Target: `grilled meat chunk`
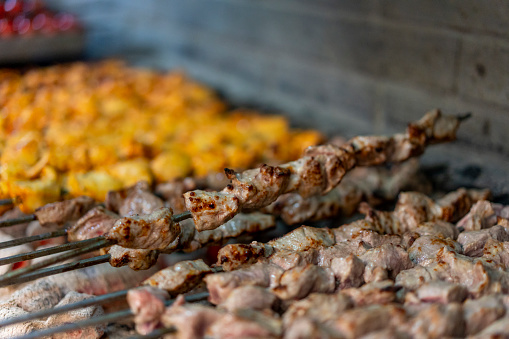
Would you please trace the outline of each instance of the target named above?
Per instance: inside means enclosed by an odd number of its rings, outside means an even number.
[[[335,280],[333,272],[330,269],[321,267],[314,265],[306,265],[308,266],[296,267],[284,272],[281,277],[278,284],[275,288],[272,288],[272,292],[282,300],[297,299],[301,299],[312,293],[332,293],[335,289]]]
[[[56,202],[45,205],[35,210],[34,214],[41,225],[41,226],[46,227],[51,226],[56,224],[60,227],[67,223],[75,221],[82,217],[87,212],[95,206],[95,202],[92,198],[85,196],[81,196],[76,198],[59,202]]]
[[[317,248],[321,246],[332,246],[335,242],[335,238],[333,233],[331,230],[323,228],[318,228],[306,226],[302,226],[288,233],[282,237],[271,241],[269,243],[274,249],[279,250],[303,251],[308,249]]]
[[[185,304],[183,297],[179,296],[175,302],[171,307],[167,308],[161,318],[162,324],[166,327],[175,327],[177,331],[179,339],[193,339],[204,338],[208,333],[210,327],[223,316],[224,313],[212,307],[195,304]]]
[[[210,294],[209,301],[214,304],[220,304],[227,298],[234,289],[240,286],[250,285],[264,287],[273,287],[278,285],[283,271],[281,268],[275,265],[267,264],[255,264],[245,268],[234,271],[214,274],[206,276],[204,279],[207,285],[207,288]]]
[[[71,241],[77,241],[89,239],[107,234],[113,227],[115,223],[120,217],[116,214],[107,210],[103,206],[99,206],[92,209],[77,221],[68,231],[68,239]]]
[[[458,302],[460,303],[464,301],[468,295],[467,289],[462,285],[449,282],[445,281],[432,281],[425,284],[418,288],[417,293],[419,300],[426,302],[432,302],[437,303],[448,304],[454,302]]]
[[[491,260],[491,261],[505,269],[509,268],[509,242],[501,242],[493,239],[489,239],[484,246],[483,251],[483,258],[487,260]]]
[[[476,257],[482,256],[484,247],[488,240],[491,239],[504,242],[505,241],[509,241],[509,234],[508,230],[504,226],[497,225],[490,228],[474,231],[466,231],[461,233],[458,237],[458,242],[463,246],[463,250],[464,254],[469,256]]]
[[[221,192],[207,192],[199,190],[195,190],[184,194],[186,209],[190,211],[193,215],[193,219],[195,226],[198,231],[211,230],[218,227],[234,217],[239,210],[239,199],[235,196],[229,193]]]
[[[359,288],[350,288],[342,290],[341,293],[346,296],[348,296],[357,307],[375,304],[388,304],[392,302],[396,299],[396,292],[398,288],[396,288],[391,280],[386,280],[382,281],[372,282],[366,284]]]
[[[358,258],[366,264],[370,264],[377,267],[380,267],[388,271],[392,277],[395,277],[400,271],[408,269],[414,266],[409,257],[409,255],[403,248],[389,244],[384,244],[384,245],[371,249],[367,251]]]
[[[460,253],[462,252],[460,244],[451,239],[446,239],[430,236],[422,236],[415,240],[411,247],[408,249],[408,253],[410,260],[416,264],[426,266],[436,261],[436,256],[439,250],[445,249],[456,252]]]
[[[282,325],[280,320],[274,317],[252,310],[244,309],[225,314],[212,324],[207,332],[207,336],[213,338],[235,339],[238,338],[259,338],[276,339],[281,337],[282,331]]]
[[[500,295],[492,295],[488,296],[484,296],[475,300],[470,299],[465,301],[463,305],[464,316],[466,327],[466,334],[471,335],[476,334],[506,314],[506,310]]]
[[[461,305],[456,303],[452,303],[447,305],[437,304],[432,304],[421,311],[412,319],[409,322],[405,327],[407,331],[412,337],[423,338],[433,338],[456,337],[460,337],[464,336],[465,322],[462,313]]]
[[[204,263],[202,259],[198,259],[196,260],[183,261],[161,270],[143,282],[144,285],[152,286],[166,291],[173,295],[187,292],[191,290],[202,281],[202,278],[207,274],[212,272],[211,268]]]
[[[334,258],[331,262],[330,267],[335,276],[336,280],[337,288],[342,289],[352,287],[359,287],[363,282],[363,277],[365,265],[357,256],[351,254],[346,257]]]
[[[487,228],[494,226],[497,220],[495,211],[491,203],[485,200],[482,200],[477,202],[465,216],[457,223],[457,227],[463,228],[464,230],[471,231],[476,231]]]
[[[272,246],[254,241],[249,244],[230,244],[223,247],[219,250],[217,264],[222,266],[225,271],[230,271],[238,268],[246,264],[251,264],[257,262],[261,258],[270,256],[274,252]]]
[[[180,227],[178,223],[173,222],[172,218],[173,214],[171,210],[163,207],[149,214],[143,215],[137,215],[124,217],[116,221],[112,229],[106,235],[107,238],[117,241],[118,245],[128,248],[143,249],[164,249],[180,234]]]
[[[181,180],[175,180],[168,182],[163,183],[156,185],[155,189],[155,193],[164,198],[168,206],[171,206],[175,213],[180,213],[184,212],[186,208],[185,203],[183,196],[184,193],[197,188],[197,182],[192,178],[185,178]]]
[[[223,308],[230,312],[232,312],[243,309],[249,309],[262,311],[265,310],[271,310],[276,303],[277,297],[267,289],[258,286],[246,285],[234,289],[229,295],[224,302],[219,305],[219,307]]]
[[[142,214],[148,214],[160,208],[164,207],[164,202],[158,197],[151,192],[148,184],[142,182],[137,184],[131,189],[128,192],[127,196],[123,200],[119,206],[118,211],[121,216],[126,216]]]
[[[147,286],[129,290],[126,298],[130,308],[133,312],[135,316],[134,320],[135,322],[137,332],[143,335],[150,333],[160,325],[161,317],[166,309],[164,301],[169,298],[169,294],[165,291],[157,288]]]
[[[337,319],[333,322],[331,326],[340,333],[343,338],[358,338],[369,333],[374,332],[389,327],[399,328],[406,320],[406,312],[402,307],[394,305],[371,305],[363,307],[348,310],[338,315]]]
[[[136,271],[141,270],[146,270],[150,268],[156,264],[159,255],[158,251],[153,250],[139,249],[129,249],[116,245],[111,246],[111,247],[101,250],[101,254],[109,253],[111,257],[109,261],[110,265],[114,267],[121,267],[126,265],[130,268]]]

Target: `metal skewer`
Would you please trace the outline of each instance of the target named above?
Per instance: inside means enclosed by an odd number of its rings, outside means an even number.
[[[0,228],[2,228],[12,226],[29,222],[36,220],[36,216],[33,214],[29,215],[23,216],[17,218],[2,220],[4,221],[0,221]]]
[[[14,204],[14,200],[10,198],[5,198],[7,199],[0,199],[0,206],[3,206],[10,205]]]
[[[65,253],[29,266],[12,271],[0,276],[0,284],[30,273],[39,269],[44,268],[65,260],[84,254],[94,251],[98,249],[112,245],[116,242],[101,237],[98,241],[93,244],[86,247]]]
[[[0,259],[0,266],[32,259],[41,257],[70,250],[75,249],[81,248],[94,243],[98,241],[97,237],[83,241],[67,243],[60,245],[52,247],[34,251],[26,253],[19,254],[7,257]]]
[[[135,314],[129,309],[124,310],[104,315],[73,323],[68,323],[57,327],[44,330],[37,330],[25,335],[12,338],[15,339],[35,339],[51,335],[57,333],[70,331],[101,324],[112,322],[130,317],[131,317]],[[187,302],[196,302],[205,299],[209,296],[209,292],[204,292],[184,297]],[[165,301],[165,306],[171,306],[175,301],[175,299]]]
[[[66,229],[61,229],[56,231],[28,237],[25,237],[8,241],[2,242],[0,242],[0,249],[1,249],[18,246],[24,244],[28,243],[47,239],[54,238],[68,234]]]
[[[21,277],[10,279],[6,282],[0,283],[0,287],[4,287],[23,283],[35,280],[44,277],[57,274],[71,271],[96,265],[109,262],[111,256],[109,253],[104,255],[98,256],[64,264],[57,266],[42,269],[26,274],[22,275]]]
[[[95,297],[94,297],[70,304],[49,309],[42,310],[31,313],[29,313],[16,317],[0,320],[0,327],[2,327],[22,322],[33,320],[40,318],[45,318],[53,315],[70,311],[77,309],[95,305],[99,305],[118,299],[122,298],[126,296],[129,290],[123,290]]]

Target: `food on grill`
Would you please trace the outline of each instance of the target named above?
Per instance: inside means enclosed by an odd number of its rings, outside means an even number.
[[[484,190],[471,190],[459,189],[437,200],[437,202],[418,192],[406,192],[401,194],[393,212],[377,211],[365,205],[360,209],[367,214],[365,218],[332,230],[303,226],[292,231],[282,237],[263,244],[256,242],[249,244],[233,244],[224,246],[218,253],[218,263],[226,270],[231,270],[245,264],[253,263],[261,259],[277,264],[286,269],[297,265],[309,263],[320,263],[325,266],[330,265],[332,257],[347,256],[351,253],[359,256],[366,263],[371,263],[378,258],[384,258],[378,261],[376,266],[397,274],[400,270],[409,268],[409,261],[400,248],[388,245],[403,245],[404,237],[397,235],[410,231],[416,231],[416,236],[420,242],[431,242],[423,247],[415,245],[409,254],[418,261],[425,257],[429,251],[432,258],[437,250],[445,246],[443,243],[455,244],[452,239],[437,238],[435,244],[429,236],[420,237],[418,232],[443,235],[444,233],[456,235],[452,227],[444,223],[441,218],[450,220],[451,216],[468,212],[467,208],[473,204],[476,198],[483,198],[490,193]],[[429,224],[429,220],[435,220],[436,225]],[[377,248],[370,250],[376,252],[366,252],[371,248]],[[380,256],[379,251],[385,253]]]
[[[140,214],[148,214],[159,208],[164,207],[164,202],[150,191],[150,187],[147,181],[139,181],[134,186],[121,190],[108,192],[105,202],[106,207],[110,210],[123,216],[126,216]]]
[[[145,249],[131,249],[116,245],[111,246],[111,247],[101,250],[101,254],[108,254],[111,256],[109,262],[111,266],[116,267],[121,267],[127,265],[131,269],[137,271],[142,270],[146,270],[152,267],[156,264],[159,254],[159,252],[155,250]]]
[[[277,162],[294,160],[308,146],[318,144],[323,138],[318,132],[291,130],[286,119],[280,116],[270,116],[244,110],[228,112],[225,104],[209,89],[191,80],[180,72],[162,73],[127,67],[119,61],[105,61],[94,64],[77,63],[34,69],[27,72],[11,71],[0,79],[0,99],[2,126],[0,130],[2,195],[18,199],[23,212],[29,213],[37,207],[62,199],[62,187],[72,196],[87,195],[102,201],[108,191],[130,186],[139,180],[163,182],[192,175],[201,176],[220,171],[227,165],[237,169],[247,168],[261,162]],[[111,133],[111,126],[115,126],[115,133]]]
[[[278,301],[276,295],[265,288],[253,285],[244,285],[236,288],[230,293],[224,302],[217,306],[231,312],[244,309],[249,309],[261,311],[274,309]]]
[[[81,196],[76,198],[60,202],[51,203],[38,208],[34,213],[34,214],[42,227],[54,225],[61,226],[67,223],[75,222],[96,205],[95,201],[91,198],[86,196]]]
[[[423,190],[428,190],[426,186],[426,180],[418,176],[418,162],[416,158],[394,166],[390,169],[379,167],[372,168],[368,167],[358,168],[347,174],[340,184],[325,195],[318,195],[305,198],[297,193],[289,193],[281,195],[275,202],[263,209],[264,212],[280,216],[288,224],[295,224],[310,220],[320,220],[340,214],[346,216],[353,214],[357,209],[361,201],[368,201],[372,206],[384,201],[395,199],[400,191],[404,189]]]
[[[238,173],[226,168],[225,173],[232,182],[221,192],[192,191],[184,194],[186,207],[192,213],[194,222],[199,231],[216,228],[243,210],[256,210],[267,206],[275,201],[280,195],[295,191],[305,197],[327,193],[337,186],[347,172],[356,166],[369,166],[378,165],[388,162],[400,162],[416,155],[422,154],[427,145],[445,141],[454,140],[459,123],[458,118],[441,115],[440,111],[436,110],[426,114],[422,119],[409,125],[406,134],[398,134],[392,137],[355,137],[343,146],[327,145],[312,147],[306,150],[305,156],[295,161],[278,166],[263,165],[259,168]]]
[[[276,287],[284,271],[278,266],[270,264],[255,264],[243,269],[241,269],[229,272],[218,273],[206,276],[204,279],[207,285],[207,288],[210,294],[209,301],[214,304],[219,304],[223,303],[233,290],[240,286],[249,285],[264,287]]]
[[[178,338],[200,338],[204,337],[225,338],[276,338],[280,337],[282,331],[280,319],[252,310],[240,310],[233,312],[227,312],[206,306],[189,304],[184,304],[182,299],[178,300],[166,310],[162,317],[162,323],[166,326],[174,326],[177,330]]]
[[[154,330],[160,323],[160,319],[166,308],[164,302],[169,297],[168,293],[160,289],[146,286],[139,288],[131,289],[127,294],[127,301],[131,309],[135,315],[135,319],[136,331],[141,334],[148,334]]]
[[[93,238],[107,234],[113,227],[115,223],[120,217],[116,214],[108,210],[101,206],[99,206],[92,209],[76,222],[68,231],[68,239],[71,241],[78,241]]]
[[[174,265],[161,270],[143,282],[143,284],[161,289],[166,291],[172,295],[188,292],[201,282],[203,277],[207,274],[212,272],[211,268],[204,263],[202,259],[180,262]]]
[[[110,231],[106,235],[107,239],[115,240],[120,246],[129,248],[140,249],[157,249],[161,250],[167,247],[180,233],[180,225],[172,220],[173,213],[171,209],[163,207],[149,214],[139,215],[133,215],[124,217],[117,220]]]

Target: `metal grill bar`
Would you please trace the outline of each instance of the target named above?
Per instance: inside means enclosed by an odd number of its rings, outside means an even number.
[[[0,199],[0,206],[12,205],[14,203],[13,199],[8,198],[6,199]]]

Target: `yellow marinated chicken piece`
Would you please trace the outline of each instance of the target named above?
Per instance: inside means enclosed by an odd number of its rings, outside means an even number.
[[[73,196],[87,195],[99,201],[103,201],[110,190],[119,190],[125,186],[122,181],[109,174],[105,171],[101,171],[91,171],[84,173],[70,173],[67,179],[67,184],[64,188]]]
[[[321,141],[319,132],[291,130],[285,117],[264,115],[248,110],[228,111],[227,106],[211,89],[190,79],[182,72],[161,73],[143,69],[130,68],[120,61],[111,60],[93,64],[77,63],[33,69],[23,73],[15,70],[0,70],[0,178],[1,196],[8,196],[20,201],[24,210],[28,212],[48,202],[63,198],[61,191],[70,197],[84,194],[103,200],[107,191],[131,185],[140,180],[160,182],[188,176],[204,176],[230,167],[240,170],[264,163],[280,163],[298,158],[302,150]]]

